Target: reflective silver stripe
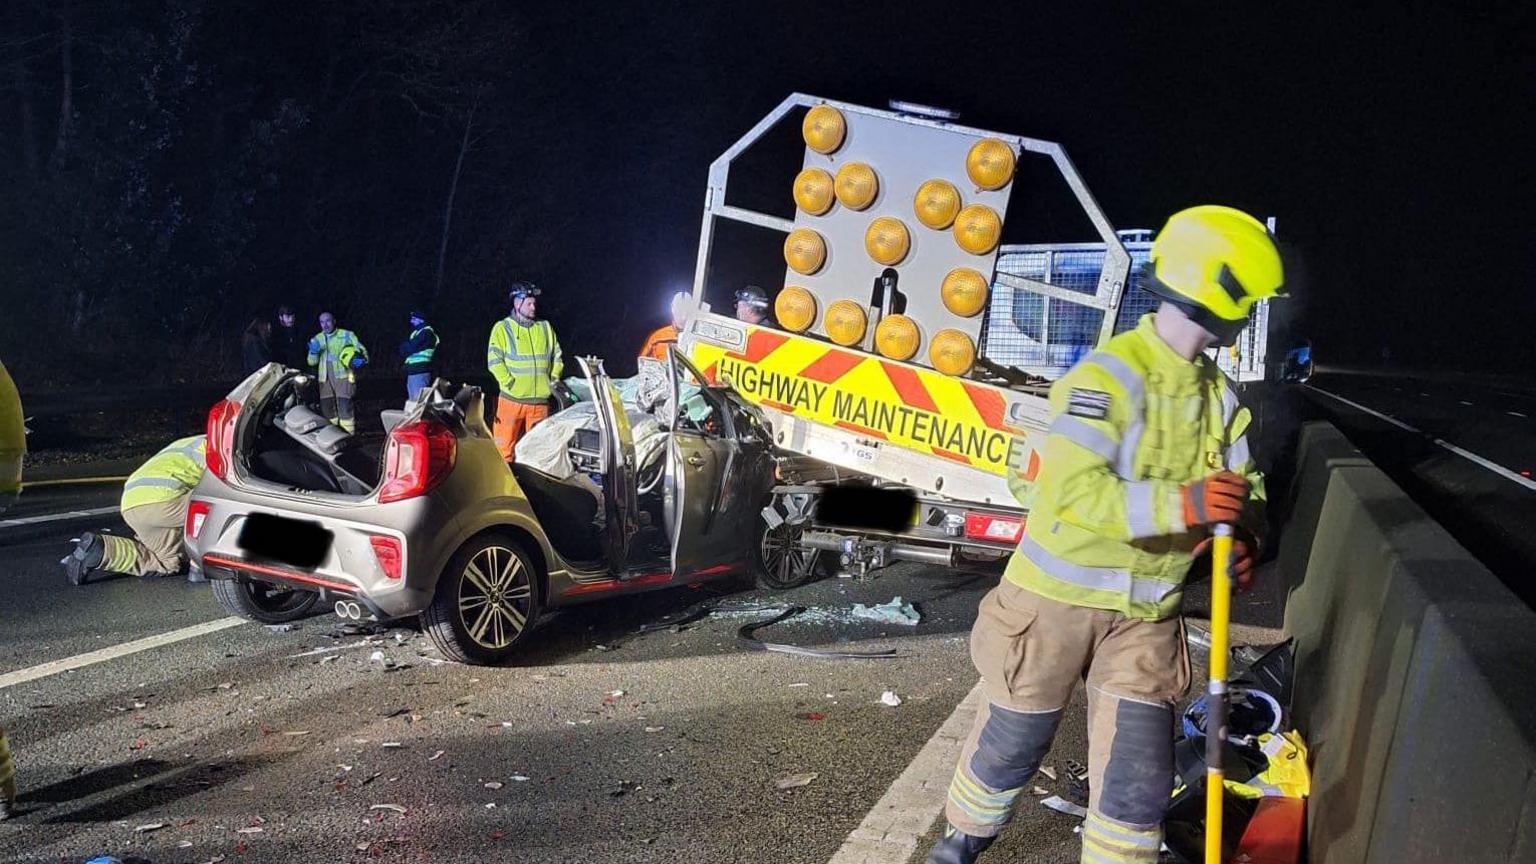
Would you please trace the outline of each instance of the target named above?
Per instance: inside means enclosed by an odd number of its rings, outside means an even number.
[[[1241,436],[1228,447],[1225,459],[1225,465],[1229,470],[1238,471],[1250,464],[1252,458],[1250,448],[1246,434]]]
[[[1161,529],[1156,518],[1156,488],[1153,482],[1128,482],[1124,484],[1127,521],[1130,531],[1131,537],[1137,539],[1161,535],[1168,532]]]
[[[1134,413],[1138,413],[1145,398],[1145,383],[1142,377],[1129,366],[1126,362],[1108,352],[1098,351],[1088,356],[1085,361],[1098,366],[1114,378],[1127,393],[1136,409]]]
[[[1118,450],[1115,466],[1115,471],[1118,476],[1128,481],[1135,479],[1135,456],[1145,429],[1144,419],[1138,415],[1136,420],[1126,431]]]
[[[1133,577],[1127,569],[1090,567],[1072,563],[1052,554],[1026,533],[1018,548],[1020,553],[1043,572],[1052,578],[1084,589],[1128,595],[1132,603],[1157,604],[1181,587],[1176,583]]]
[[[1220,383],[1223,414],[1223,425],[1229,427],[1235,417],[1240,406],[1240,402],[1235,391],[1224,381]]]
[[[1131,419],[1131,425],[1122,438],[1115,459],[1115,473],[1125,480],[1135,480],[1134,466],[1135,456],[1145,429],[1144,413],[1146,397],[1145,380],[1123,360],[1107,352],[1099,351],[1088,356],[1085,361],[1097,366],[1113,378],[1126,392],[1130,402],[1126,412]]]
[[[1120,451],[1119,445],[1108,434],[1085,421],[1073,416],[1064,414],[1056,417],[1048,430],[1048,434],[1060,436],[1084,448],[1107,461],[1114,461]]]
[[[190,488],[178,480],[167,478],[139,478],[125,483],[124,492],[143,487],[149,487],[183,489]]]

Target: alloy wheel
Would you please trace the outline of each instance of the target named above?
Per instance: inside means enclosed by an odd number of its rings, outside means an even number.
[[[457,606],[464,631],[475,643],[487,649],[498,650],[509,646],[527,626],[532,603],[532,591],[529,571],[519,556],[506,547],[493,545],[483,549],[467,562],[460,581]]]

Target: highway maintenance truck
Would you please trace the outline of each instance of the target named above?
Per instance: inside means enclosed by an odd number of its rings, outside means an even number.
[[[707,385],[729,386],[759,408],[778,454],[777,481],[763,509],[762,581],[773,587],[793,587],[831,569],[862,576],[897,559],[951,565],[958,558],[999,558],[1013,550],[1024,528],[1026,493],[1036,473],[1048,419],[1049,382],[1114,333],[1131,328],[1156,302],[1136,286],[1132,265],[1146,260],[1150,232],[1116,232],[1059,144],[961,126],[952,112],[898,102],[886,111],[794,93],[711,164],[693,291],[695,309],[681,333],[680,350]],[[1002,245],[1011,208],[1028,210],[1036,189],[1013,194],[1021,158],[1047,160],[1099,238],[1086,243]],[[774,321],[753,324],[712,310],[711,301],[728,301],[766,235],[773,244]],[[1233,350],[1223,350],[1218,362],[1237,381],[1263,378],[1267,308],[1261,307]],[[757,154],[797,127],[798,172],[787,160],[777,199],[734,187],[762,184],[766,161]]]

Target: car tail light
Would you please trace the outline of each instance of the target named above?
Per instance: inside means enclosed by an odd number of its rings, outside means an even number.
[[[229,469],[233,461],[233,442],[236,422],[241,409],[240,403],[226,399],[215,404],[209,411],[206,427],[206,468],[221,480],[227,479]]]
[[[456,440],[451,430],[439,423],[421,420],[397,426],[389,435],[385,455],[384,481],[379,492],[379,503],[387,503],[419,496],[429,492],[451,472],[456,458]]]
[[[995,542],[1017,543],[1023,534],[1024,521],[1019,518],[980,513],[966,513],[965,533],[966,539]]]
[[[403,557],[400,539],[388,536],[376,535],[370,537],[370,544],[381,569],[388,579],[397,580],[401,578]]]
[[[188,538],[194,540],[198,539],[211,507],[205,502],[193,500],[189,503],[185,525],[185,532]]]

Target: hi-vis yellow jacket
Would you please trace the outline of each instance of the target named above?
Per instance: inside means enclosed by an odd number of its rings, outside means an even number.
[[[120,506],[121,510],[146,504],[159,503],[190,493],[200,480],[206,468],[206,436],[200,435],[176,440],[158,452],[131,474],[125,484]]]
[[[17,388],[4,366],[0,363],[0,510],[4,510],[8,497],[20,492],[22,477],[22,462],[26,448],[23,410]]]
[[[1181,486],[1224,469],[1244,475],[1253,485],[1252,501],[1264,501],[1263,479],[1251,456],[1246,432],[1251,419],[1222,372],[1204,355],[1190,363],[1177,354],[1156,334],[1150,314],[1143,317],[1136,329],[1112,338],[1103,349],[1085,358],[1053,385],[1050,395],[1053,419],[1042,454],[1038,476],[1025,503],[1030,510],[1023,538],[1007,565],[1006,577],[1027,589],[1067,604],[1118,611],[1132,618],[1158,620],[1177,614],[1193,550],[1205,532],[1185,530]]]
[[[486,365],[497,381],[503,396],[514,401],[535,404],[544,402],[550,397],[552,380],[558,379],[564,370],[560,346],[549,321],[537,320],[525,325],[510,316],[494,324],[489,338]]]

